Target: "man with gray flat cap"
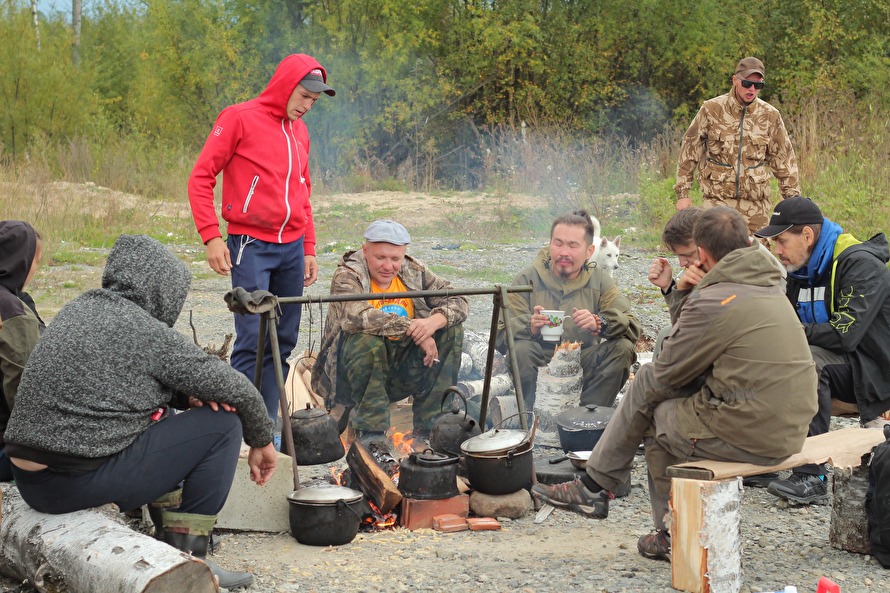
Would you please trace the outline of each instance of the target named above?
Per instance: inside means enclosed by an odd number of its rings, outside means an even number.
[[[728,93],[705,101],[686,132],[679,153],[675,189],[677,200],[676,207],[679,211],[692,205],[690,191],[696,171],[703,196],[703,208],[724,205],[734,209],[744,216],[751,233],[765,225],[771,212],[770,175],[776,176],[783,199],[800,194],[798,167],[794,151],[779,110],[757,97],[766,84],[764,64],[757,57],[748,57],[739,61],[731,80],[732,87]]]
[[[451,284],[435,275],[426,265],[406,254],[411,238],[403,224],[390,220],[376,220],[366,228],[362,249],[345,253],[334,273],[330,291],[332,295],[380,293],[380,298],[331,304],[328,310],[319,355],[312,374],[312,387],[328,401],[352,410],[350,425],[365,443],[380,439],[390,427],[389,405],[413,394],[413,424],[415,436],[427,437],[434,417],[438,414],[442,395],[447,388],[457,383],[463,336],[462,322],[468,317],[469,305],[464,296],[450,296],[417,298],[397,297],[389,298],[386,294],[452,289]]]
[[[775,255],[788,272],[786,294],[793,305],[804,328],[819,378],[818,389],[818,410],[809,427],[809,436],[828,432],[833,406],[859,412],[861,425],[870,428],[881,428],[890,416],[890,320],[890,271],[887,267],[890,252],[885,234],[880,233],[865,241],[859,241],[836,223],[824,217],[818,206],[808,198],[798,196],[779,202],[767,226],[755,232],[755,236],[771,240]],[[794,469],[789,479],[772,481],[768,486],[768,492],[790,501],[806,504],[826,502],[825,466],[807,465]]]

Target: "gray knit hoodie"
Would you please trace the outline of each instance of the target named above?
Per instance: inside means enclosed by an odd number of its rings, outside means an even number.
[[[171,328],[184,305],[190,283],[189,269],[161,244],[148,236],[121,235],[109,255],[102,278],[102,288],[87,291],[61,309],[33,351],[24,372],[6,434],[8,454],[44,463],[49,459],[101,458],[120,452],[156,421],[151,417],[160,409],[187,403],[187,397],[233,404],[242,421],[244,441],[252,447],[266,446],[272,439],[272,425],[261,397],[248,379],[218,358],[205,353],[186,336]]]

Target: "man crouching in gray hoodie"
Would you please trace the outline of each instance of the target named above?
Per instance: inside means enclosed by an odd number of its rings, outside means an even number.
[[[243,374],[205,352],[173,327],[183,307],[190,284],[189,268],[157,241],[147,236],[121,235],[108,256],[102,279],[102,288],[87,291],[63,307],[42,336],[27,363],[5,436],[15,480],[23,499],[36,510],[47,513],[66,513],[115,502],[124,512],[162,498],[179,501],[160,514],[159,536],[175,548],[205,557],[209,536],[232,484],[242,438],[251,447],[248,459],[251,477],[259,486],[265,484],[275,471],[277,456],[271,441],[273,427],[260,394]],[[208,562],[223,588],[232,589],[251,584],[251,574],[227,572]],[[181,498],[168,496],[182,485]],[[189,411],[171,414],[170,407]]]

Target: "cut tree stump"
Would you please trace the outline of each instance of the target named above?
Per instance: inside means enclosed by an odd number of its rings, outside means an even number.
[[[208,566],[203,562],[183,553],[164,543],[134,531],[100,508],[58,515],[43,514],[33,510],[24,502],[14,485],[3,485],[0,519],[0,573],[10,577],[28,581],[40,592],[63,591],[70,593],[164,593],[172,591],[195,593],[217,593],[218,589]]]
[[[859,466],[852,468],[835,469],[832,475],[832,508],[829,532],[829,543],[835,548],[855,553],[870,554],[868,519],[865,504],[865,499],[869,483],[869,469],[866,461]]]

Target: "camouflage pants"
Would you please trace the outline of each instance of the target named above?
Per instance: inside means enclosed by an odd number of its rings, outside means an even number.
[[[702,204],[703,208],[711,208],[717,206],[725,206],[737,210],[743,217],[746,221],[750,234],[767,226],[771,217],[773,206],[768,196],[764,199],[753,200],[744,198],[725,198],[710,196],[705,196]]]
[[[592,404],[612,406],[620,389],[629,377],[629,369],[636,359],[634,344],[629,340],[621,338],[613,340],[608,340],[583,348],[581,352],[581,365],[583,377],[581,400],[581,405]],[[538,340],[515,340],[516,357],[519,364],[519,371],[526,410],[533,410],[537,387],[538,368],[549,363],[553,355],[553,344],[545,344]]]
[[[370,431],[385,431],[390,428],[389,405],[413,394],[413,424],[416,431],[429,431],[434,418],[440,411],[441,396],[447,388],[457,384],[463,336],[462,325],[439,330],[434,336],[437,345],[439,362],[430,367],[423,366],[424,353],[409,337],[394,340],[384,337],[367,334],[343,334],[339,352],[336,388],[336,402],[354,408],[350,424],[355,430]]]

